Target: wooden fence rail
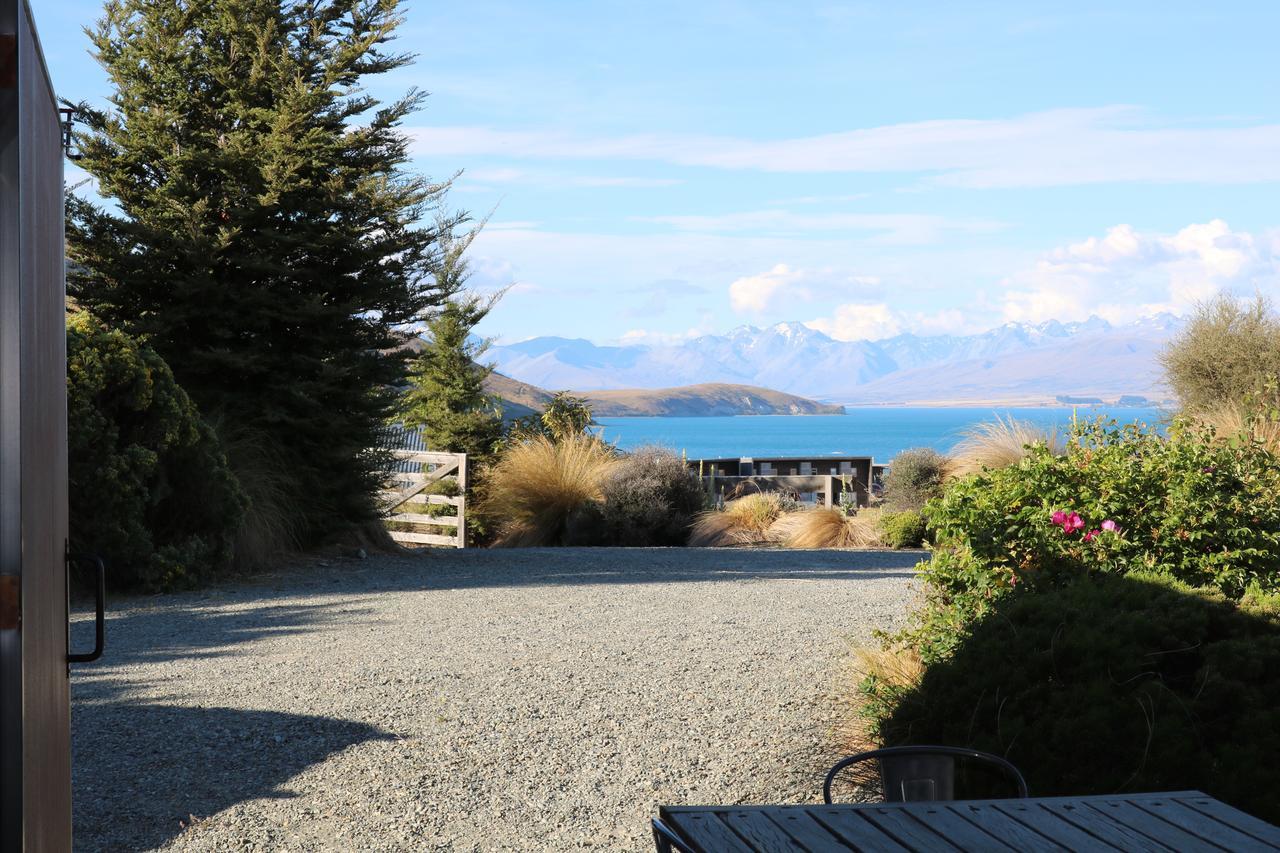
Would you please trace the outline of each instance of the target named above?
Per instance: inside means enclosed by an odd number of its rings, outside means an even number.
[[[465,454],[440,453],[408,450],[392,450],[392,454],[397,462],[380,497],[391,537],[395,541],[408,544],[443,545],[464,548],[466,540],[466,514],[467,458]],[[458,495],[454,496],[426,493],[429,487],[448,480],[456,482]],[[419,505],[456,507],[456,515],[433,515],[410,508]],[[439,532],[440,528],[452,529],[451,535]],[[422,527],[432,528],[434,532],[421,532]]]

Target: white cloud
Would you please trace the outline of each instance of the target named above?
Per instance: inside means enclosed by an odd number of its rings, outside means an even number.
[[[689,328],[682,332],[671,333],[642,329],[632,329],[625,332],[617,342],[623,345],[640,345],[655,346],[676,345],[704,335],[710,334],[715,331],[710,324],[710,315],[703,318],[704,322],[697,326]]]
[[[468,157],[487,155],[526,159],[583,159],[657,161],[689,166],[786,173],[832,173],[929,172],[937,183],[969,187],[1035,187],[1117,182],[1148,182],[1233,184],[1280,180],[1280,124],[1165,126],[1133,107],[1110,106],[1097,108],[1052,110],[999,119],[954,119],[913,122],[790,139],[758,140],[703,135],[651,134],[595,138],[562,132],[498,130],[484,127],[444,127],[412,129],[416,153],[429,156]]]
[[[811,295],[807,287],[803,284],[807,274],[802,270],[794,270],[785,264],[778,264],[767,272],[738,278],[729,285],[730,302],[734,311],[741,313],[764,313],[780,298],[808,300]]]
[[[1280,286],[1280,254],[1273,239],[1232,230],[1225,221],[1217,219],[1205,223],[1191,224],[1170,235],[1140,232],[1129,225],[1116,225],[1102,237],[1095,237],[1049,252],[1032,267],[1007,279],[1003,310],[1005,319],[1038,322],[1050,319],[1081,320],[1093,313],[1119,323],[1160,311],[1181,314],[1220,291],[1273,292]]]
[[[813,319],[804,324],[834,338],[843,341],[876,340],[897,335],[903,331],[902,316],[884,303],[848,303],[837,306],[833,317]]]
[[[879,277],[852,274],[832,268],[795,268],[781,262],[765,272],[741,277],[733,281],[729,287],[730,304],[734,311],[741,313],[763,314],[774,309],[787,308],[799,301],[810,301],[819,295],[835,298],[845,298],[851,295],[874,296],[882,290]]]
[[[806,325],[840,341],[880,340],[906,332],[922,335],[931,335],[977,331],[984,326],[959,309],[943,309],[932,313],[898,311],[883,302],[870,303],[846,303],[837,306],[831,316],[806,321]]]
[[[960,309],[943,309],[932,313],[916,313],[911,315],[910,332],[921,335],[962,334],[971,333],[984,329],[988,326],[978,318]]]

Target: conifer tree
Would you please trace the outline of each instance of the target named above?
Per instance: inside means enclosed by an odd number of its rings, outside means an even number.
[[[483,222],[461,238],[453,238],[447,223],[440,223],[441,248],[434,269],[436,285],[449,296],[442,310],[428,322],[424,347],[409,365],[409,387],[401,399],[401,421],[407,426],[419,428],[429,449],[444,452],[462,452],[480,461],[492,454],[504,431],[500,404],[485,388],[485,382],[495,368],[480,361],[490,342],[474,338],[473,329],[492,309],[502,293],[485,298],[464,292],[470,270],[464,254],[483,226]]]
[[[69,289],[82,306],[156,348],[209,419],[269,440],[271,452],[289,467],[303,541],[370,518],[386,455],[372,450],[394,402],[405,367],[397,327],[421,319],[445,297],[429,271],[438,243],[437,215],[447,186],[406,172],[409,139],[399,126],[423,101],[418,91],[383,105],[363,88],[369,77],[401,68],[412,59],[386,47],[401,19],[395,0],[111,0],[89,38],[115,89],[107,110],[81,108],[87,130],[76,139],[85,167],[110,207],[71,197],[68,205]]]

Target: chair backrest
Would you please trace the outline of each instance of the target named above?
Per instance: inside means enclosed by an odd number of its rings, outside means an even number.
[[[652,818],[651,825],[657,853],[695,853],[692,849],[666,824],[659,818]]]
[[[982,763],[999,771],[1016,789],[1018,797],[1029,797],[1028,787],[1020,771],[1008,761],[996,755],[976,750],[945,746],[920,745],[914,746],[890,747],[849,756],[834,765],[828,773],[823,786],[824,802],[832,803],[832,784],[841,771],[853,765],[874,760],[879,762],[883,797],[889,802],[955,800],[956,760],[968,760]]]

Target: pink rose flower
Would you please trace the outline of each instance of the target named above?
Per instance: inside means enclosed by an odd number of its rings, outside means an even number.
[[[1064,529],[1071,531],[1084,529],[1085,523],[1079,514],[1073,511],[1066,517],[1064,524]]]
[[[1102,532],[1096,528],[1085,533],[1083,537],[1084,541],[1088,542],[1093,540],[1097,536]]]
[[[1102,521],[1101,529],[1110,532],[1119,532],[1119,527],[1115,521],[1109,519]]]
[[[1053,524],[1061,526],[1065,521],[1068,514],[1061,510],[1057,510],[1052,515],[1051,519]]]

